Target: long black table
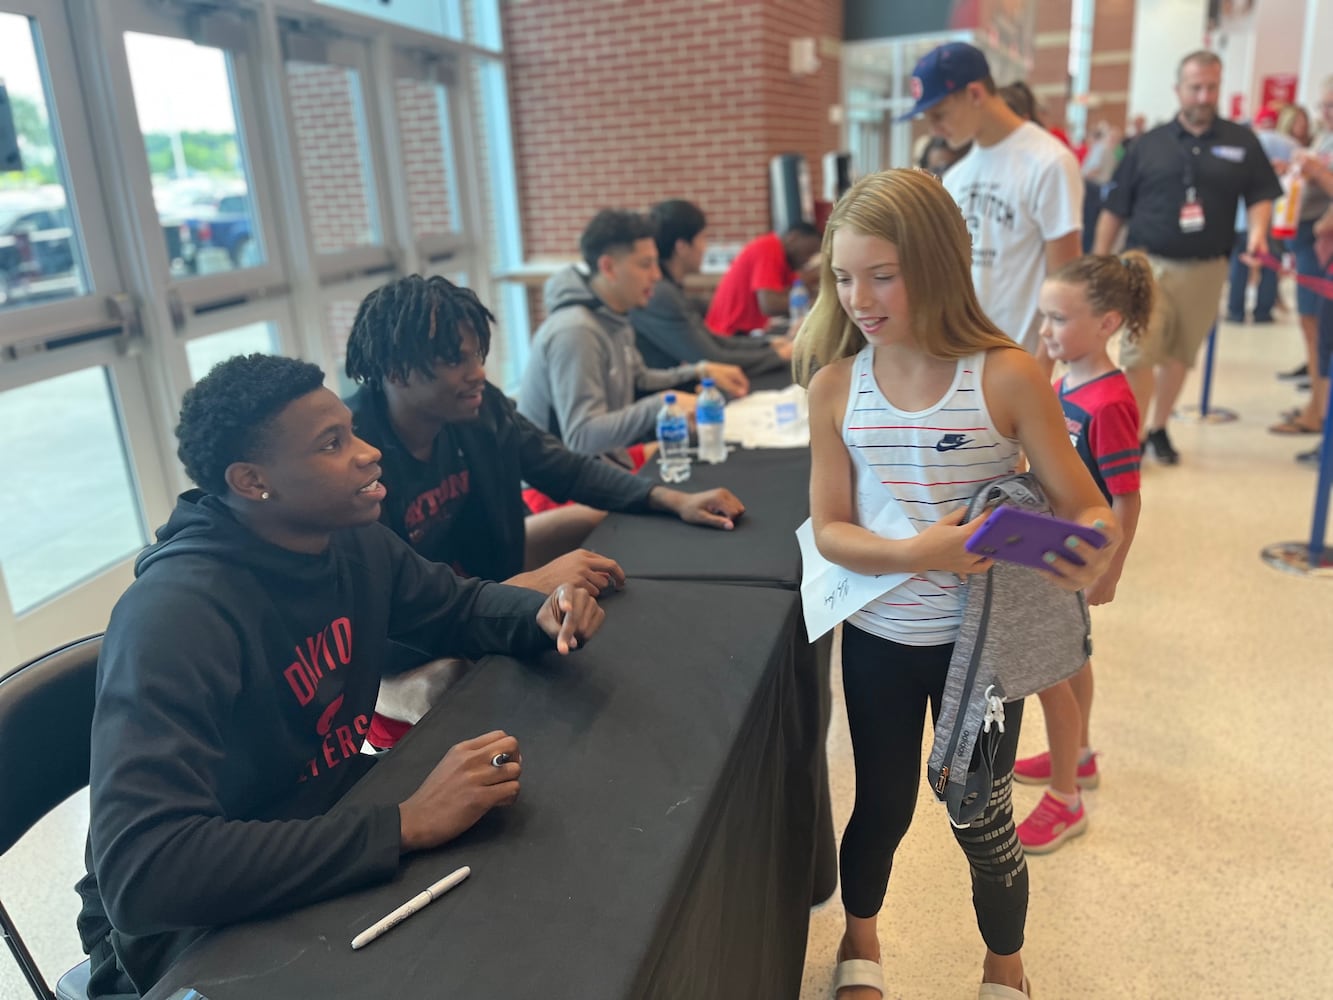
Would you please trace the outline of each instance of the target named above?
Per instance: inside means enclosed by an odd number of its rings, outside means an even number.
[[[668,518],[610,514],[585,541],[584,547],[617,560],[630,578],[693,580],[797,588],[801,577],[800,557],[794,531],[808,515],[810,464],[808,449],[733,450],[724,464],[694,463],[690,480],[676,486],[691,492],[726,486],[746,504],[746,511],[732,531],[707,530]],[[657,462],[649,462],[638,475],[658,480]]]
[[[726,462],[718,465],[694,463],[691,478],[680,487],[694,491],[726,486],[746,504],[746,511],[731,532],[706,530],[674,520],[611,513],[586,540],[584,547],[617,560],[630,579],[719,582],[797,590],[801,577],[801,559],[794,531],[809,514],[810,455],[808,449],[732,450]],[[825,745],[832,708],[830,682],[832,633],[811,644],[802,619],[797,620],[791,639],[801,701],[801,722],[809,780],[814,793],[815,867],[812,902],[822,902],[834,892],[837,880],[837,855],[827,771]],[[638,475],[656,478],[657,463],[648,463]]]
[[[454,742],[499,727],[519,736],[524,756],[523,791],[515,807],[494,812],[452,845],[406,858],[396,881],[278,917],[216,930],[189,949],[147,998],[163,1000],[179,987],[194,987],[210,1000],[289,1000],[300,997],[565,998],[587,1000],[794,997],[799,995],[812,881],[813,829],[808,747],[791,641],[801,612],[795,594],[776,588],[693,585],[637,579],[606,601],[607,623],[587,648],[566,659],[551,654],[531,666],[502,656],[484,659],[348,794],[348,802],[397,802],[407,797]],[[474,872],[462,885],[361,951],[350,950],[351,937],[432,882],[464,863]]]

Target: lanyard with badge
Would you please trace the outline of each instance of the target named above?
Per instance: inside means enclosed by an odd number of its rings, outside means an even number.
[[[1198,198],[1195,163],[1199,148],[1196,139],[1193,152],[1185,151],[1186,162],[1183,177],[1185,192],[1185,201],[1180,210],[1179,226],[1181,233],[1194,233],[1202,231],[1205,226],[1205,217],[1203,207]]]

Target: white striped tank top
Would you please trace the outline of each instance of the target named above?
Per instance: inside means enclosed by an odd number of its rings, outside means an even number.
[[[919,532],[969,501],[982,484],[1013,472],[1019,452],[1018,441],[1002,436],[994,426],[981,391],[985,352],[958,361],[952,385],[940,400],[925,410],[908,413],[893,406],[883,395],[873,375],[873,347],[867,346],[855,358],[842,435],[854,465],[856,521],[867,528],[892,495]],[[905,645],[924,646],[954,642],[961,622],[960,577],[953,573],[930,571],[914,577],[849,617],[848,621],[864,631]]]

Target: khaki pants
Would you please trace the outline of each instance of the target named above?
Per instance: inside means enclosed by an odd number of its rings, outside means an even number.
[[[1152,256],[1150,259],[1157,284],[1153,313],[1148,327],[1137,342],[1123,341],[1120,354],[1120,367],[1133,370],[1175,359],[1191,369],[1194,365],[1199,349],[1217,320],[1219,299],[1227,277],[1228,259],[1224,257],[1205,260],[1174,260]]]

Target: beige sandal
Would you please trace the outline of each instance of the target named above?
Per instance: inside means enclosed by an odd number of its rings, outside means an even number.
[[[978,995],[978,1000],[1028,1000],[1032,995],[1030,983],[1025,975],[1023,982],[1022,990],[1018,990],[1001,984],[985,982],[981,984]]]
[[[852,987],[863,987],[875,989],[884,997],[885,991],[881,964],[873,961],[862,959],[851,959],[838,962],[835,971],[833,994],[835,999],[839,990]]]

